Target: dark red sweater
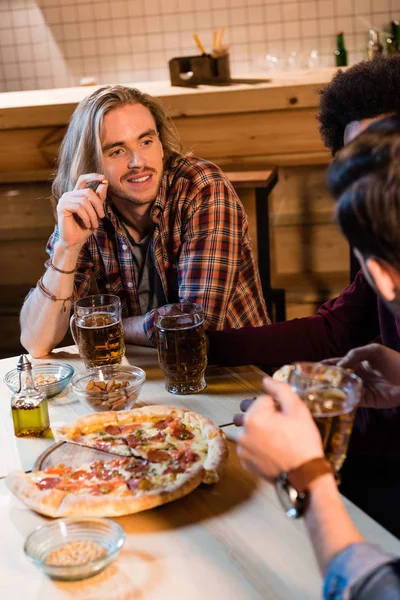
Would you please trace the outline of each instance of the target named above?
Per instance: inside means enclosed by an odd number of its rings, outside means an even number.
[[[377,301],[376,295],[360,271],[352,284],[345,289],[339,297],[322,305],[315,316],[298,319],[261,327],[247,327],[240,329],[228,329],[221,331],[208,331],[210,345],[209,352],[209,364],[233,365],[257,364],[270,373],[281,365],[295,361],[317,361],[332,357],[344,356],[350,349],[370,343],[380,336],[383,344],[400,351],[400,325],[384,305]],[[394,410],[359,409],[351,441],[351,449],[356,452],[389,455],[400,455],[400,409]]]

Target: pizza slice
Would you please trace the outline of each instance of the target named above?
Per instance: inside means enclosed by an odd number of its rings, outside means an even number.
[[[65,441],[103,451],[120,456],[131,457],[132,453],[123,437],[121,437],[120,429],[117,424],[116,411],[107,411],[109,412],[96,413],[84,416],[78,419],[72,424],[62,427],[53,429],[54,436],[57,441]]]
[[[212,421],[194,412],[174,407],[159,405],[153,405],[126,411],[97,413],[82,417],[73,423],[55,431],[55,439],[72,442],[124,456],[131,456],[144,459],[155,463],[172,461],[175,469],[183,469],[195,463],[203,465],[205,472],[205,482],[210,483],[218,481],[226,464],[228,452],[224,434]]]
[[[145,510],[180,498],[191,492],[203,481],[204,469],[200,464],[192,464],[182,471],[177,471],[172,468],[174,464],[152,463],[143,459],[125,458],[121,457],[105,461],[99,460],[73,468],[65,465],[51,466],[43,470],[29,474],[19,471],[12,472],[6,478],[6,483],[10,490],[28,507],[42,514],[53,517],[82,516],[119,516]]]

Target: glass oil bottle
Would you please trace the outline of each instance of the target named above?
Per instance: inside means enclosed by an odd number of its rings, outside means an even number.
[[[26,355],[21,355],[18,362],[17,369],[19,376],[19,390],[13,394],[11,400],[11,409],[14,427],[14,432],[17,437],[41,437],[46,433],[50,426],[46,394],[34,386],[32,371],[32,366]]]

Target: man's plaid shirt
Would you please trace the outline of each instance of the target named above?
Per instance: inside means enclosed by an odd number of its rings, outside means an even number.
[[[211,163],[195,157],[185,157],[174,167],[163,174],[160,189],[151,210],[151,217],[154,223],[151,250],[154,263],[159,274],[167,302],[172,303],[183,299],[201,304],[205,310],[206,329],[236,328],[269,324],[260,281],[249,238],[247,217],[243,207],[231,185],[220,169]],[[141,315],[135,279],[133,258],[130,246],[111,204],[107,200],[105,209],[106,217],[100,221],[99,228],[89,237],[79,256],[75,281],[75,295],[79,298],[88,294],[92,277],[96,279],[99,293],[110,293],[120,296],[124,317]],[[154,310],[146,313],[144,326],[147,337],[153,341],[154,325]],[[47,245],[47,252],[52,255],[54,245],[58,238],[57,226]]]

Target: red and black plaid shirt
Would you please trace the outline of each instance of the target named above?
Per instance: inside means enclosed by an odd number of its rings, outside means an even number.
[[[220,169],[211,163],[195,157],[185,157],[172,169],[165,172],[162,178],[160,189],[151,210],[151,217],[154,223],[151,250],[154,263],[159,274],[168,303],[176,302],[183,299],[201,304],[205,313],[206,327],[215,330],[229,327],[258,326],[269,323],[260,281],[249,238],[247,217],[243,207],[231,185]],[[88,294],[93,275],[100,293],[110,293],[120,296],[124,317],[141,315],[135,279],[133,258],[130,246],[111,204],[107,201],[105,210],[106,216],[100,222],[99,228],[89,237],[79,256],[75,281],[75,293],[78,298]],[[153,340],[154,320],[154,310],[146,313],[144,328],[149,339]],[[47,252],[51,255],[59,234],[56,226],[47,246]]]

